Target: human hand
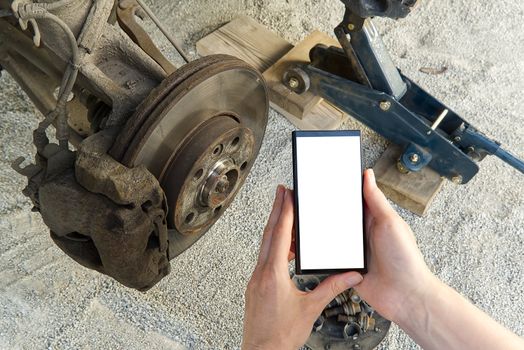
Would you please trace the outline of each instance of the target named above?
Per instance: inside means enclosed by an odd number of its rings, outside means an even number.
[[[365,222],[366,237],[368,244],[368,273],[364,276],[364,280],[355,288],[361,297],[383,316],[397,323],[403,318],[407,306],[411,304],[410,300],[419,299],[436,287],[439,282],[435,276],[430,272],[416,243],[415,238],[410,228],[389,204],[385,196],[376,185],[374,173],[369,168],[364,174]]]
[[[294,216],[292,191],[286,189],[282,186],[278,186],[272,211],[263,234],[258,261],[245,294],[246,302],[242,349],[297,349],[305,343],[311,332],[313,324],[327,304],[339,294],[359,283],[363,279],[359,273],[351,272],[331,276],[322,281],[312,292],[305,292],[298,290],[290,278],[288,270],[288,262],[294,255],[291,249]]]

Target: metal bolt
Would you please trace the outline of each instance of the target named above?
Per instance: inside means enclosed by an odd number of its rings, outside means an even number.
[[[291,77],[288,81],[288,85],[291,89],[295,89],[299,87],[300,83],[297,78]]]
[[[409,173],[409,169],[406,168],[403,163],[399,160],[396,165],[397,165],[397,168],[401,173],[405,174]]]
[[[409,158],[412,163],[416,164],[419,160],[419,155],[415,153],[411,154]]]
[[[460,142],[461,141],[461,137],[459,136],[455,136],[454,139],[455,142]]]
[[[354,344],[353,347],[353,349],[360,349],[360,345],[358,344]]]
[[[461,175],[455,175],[457,176],[453,176],[452,179],[451,179],[453,183],[457,184],[461,184],[463,180],[463,179]]]
[[[375,327],[374,330],[374,331],[378,333],[379,332],[381,332],[381,329],[379,327]]]
[[[386,111],[390,109],[391,107],[391,102],[389,101],[381,101],[379,104],[380,109],[384,111]]]
[[[324,311],[324,314],[326,318],[328,318],[340,314],[344,313],[344,308],[343,306],[339,306],[337,307],[331,308]]]
[[[351,23],[350,22],[347,26],[347,28],[351,31],[355,29],[355,25]]]
[[[339,314],[337,317],[337,321],[341,323],[345,323],[354,322],[356,321],[356,318],[352,316],[344,315],[346,314]]]
[[[225,192],[228,188],[229,187],[229,183],[228,179],[226,175],[223,175],[217,183],[216,186],[216,190],[218,193],[222,193]]]
[[[328,309],[336,306],[341,305],[347,301],[348,301],[348,298],[345,293],[342,293],[338,295],[325,307]]]
[[[356,334],[354,335],[353,335],[352,339],[355,340],[359,339],[358,338],[358,335]],[[354,344],[357,345],[359,344]]]

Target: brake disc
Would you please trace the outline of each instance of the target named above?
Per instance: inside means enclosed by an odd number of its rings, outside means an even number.
[[[168,77],[140,106],[121,132],[110,153],[128,167],[143,165],[158,179],[166,195],[168,204],[169,252],[170,259],[178,255],[199,239],[220,216],[229,205],[245,180],[259,151],[265,130],[269,105],[267,88],[260,73],[242,61],[227,55],[213,55],[191,62]]]

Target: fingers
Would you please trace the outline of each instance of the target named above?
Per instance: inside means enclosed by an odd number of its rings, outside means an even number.
[[[277,263],[284,262],[287,266],[287,261],[292,239],[292,231],[294,219],[294,211],[292,191],[288,190],[285,190],[281,213],[278,221],[274,227],[271,242],[271,248],[270,246],[268,261]]]
[[[395,210],[391,207],[382,191],[377,187],[375,178],[374,173],[372,169],[367,169],[364,173],[364,189],[363,189],[365,201],[370,214],[368,220],[371,216],[376,217],[380,217],[388,215],[396,214]]]
[[[357,272],[348,272],[331,276],[322,281],[313,291],[308,294],[308,298],[311,298],[313,303],[318,306],[319,310],[321,310],[332,300],[339,294],[348,289],[360,283],[363,279],[362,275]]]
[[[284,199],[285,189],[283,186],[279,185],[276,190],[275,199],[273,204],[272,211],[268,219],[268,222],[264,230],[262,241],[259,254],[258,263],[260,265],[266,262],[271,244],[273,230],[279,219],[281,212]]]

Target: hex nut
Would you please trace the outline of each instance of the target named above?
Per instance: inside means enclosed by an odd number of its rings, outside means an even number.
[[[386,100],[385,101],[381,101],[379,104],[380,109],[384,111],[386,111],[390,109],[391,107],[391,102]]]

